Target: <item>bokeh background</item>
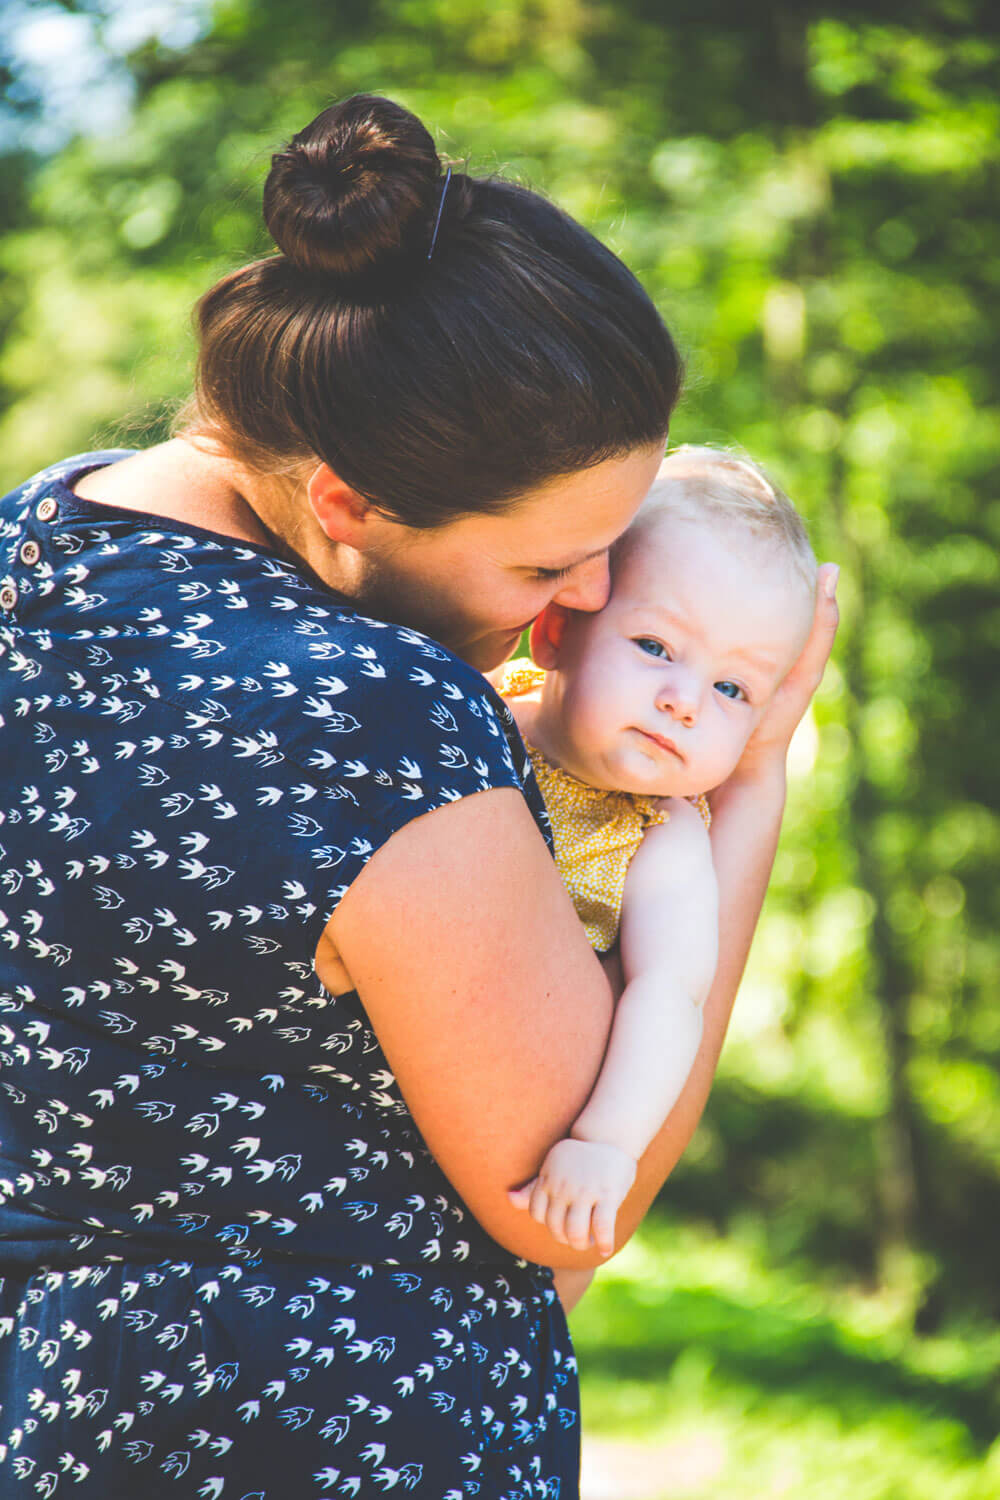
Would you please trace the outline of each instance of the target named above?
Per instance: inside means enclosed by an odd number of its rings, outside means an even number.
[[[573,1319],[583,1375],[587,1500],[787,1496],[805,1500],[989,1500],[1000,1495],[1000,1095],[998,730],[1000,385],[1000,9],[985,0],[868,0],[862,5],[798,0],[403,0],[6,0],[0,15],[0,202],[0,486],[74,450],[160,439],[191,378],[190,304],[222,271],[268,247],[259,225],[259,192],[271,151],[333,98],[360,89],[388,92],[426,117],[445,152],[481,171],[502,170],[546,192],[609,242],[636,269],[685,349],[689,379],[672,438],[740,444],[774,471],[809,519],[818,553],[842,563],[843,633],[813,714],[794,744],[790,807],[766,912],[706,1119],[640,1235],[600,1276]]]

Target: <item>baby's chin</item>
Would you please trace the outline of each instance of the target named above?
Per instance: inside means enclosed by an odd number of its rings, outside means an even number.
[[[661,758],[654,759],[639,751],[630,751],[611,767],[602,769],[601,779],[591,783],[634,795],[659,798],[696,796],[709,789],[698,780],[697,768],[678,761],[676,766],[663,763]]]

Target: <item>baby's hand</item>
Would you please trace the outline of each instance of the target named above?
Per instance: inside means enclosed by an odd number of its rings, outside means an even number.
[[[538,1223],[546,1225],[555,1240],[583,1252],[595,1244],[602,1254],[611,1255],[614,1249],[614,1228],[617,1211],[635,1180],[637,1165],[636,1160],[614,1145],[567,1138],[557,1143],[548,1153],[537,1176],[519,1189],[510,1191],[508,1195],[514,1207],[527,1209]]]

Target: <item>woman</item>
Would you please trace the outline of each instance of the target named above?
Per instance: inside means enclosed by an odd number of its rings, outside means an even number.
[[[572,1495],[579,1461],[575,1363],[549,1266],[586,1270],[598,1257],[568,1250],[506,1200],[577,1114],[597,1074],[610,1022],[614,986],[587,945],[540,832],[544,815],[512,720],[478,673],[508,656],[522,628],[550,601],[597,610],[607,597],[606,549],[631,518],[659,463],[680,372],[671,340],[636,282],[607,250],[543,200],[512,185],[445,172],[421,123],[388,101],[362,96],[325,112],[273,160],[264,214],[281,253],[231,274],[203,298],[197,403],[178,439],[140,454],[89,454],[48,469],[3,501],[4,724],[9,750],[2,875],[10,978],[3,993],[3,1439],[9,1472],[43,1495],[284,1497],[413,1489],[430,1497]],[[703,1105],[769,869],[781,811],[784,749],[828,652],[835,607],[821,598],[811,647],[715,809],[724,948],[698,1063],[684,1096],[644,1159],[619,1221],[627,1239],[690,1136]]]

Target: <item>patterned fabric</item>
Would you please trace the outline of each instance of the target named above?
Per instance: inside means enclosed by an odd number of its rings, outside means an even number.
[[[654,798],[591,787],[548,760],[538,748],[528,745],[528,753],[549,816],[557,864],[590,941],[599,952],[606,952],[618,937],[627,869],[648,827],[668,821],[669,813],[657,809]],[[500,674],[500,692],[506,697],[518,697],[537,690],[544,681],[545,671],[526,658],[517,658],[505,665]],[[707,828],[711,826],[711,814],[706,796],[689,799],[696,803]]]
[[[317,982],[312,958],[328,916],[372,853],[412,817],[488,787],[519,787],[543,829],[545,813],[508,710],[477,672],[418,633],[366,618],[269,551],[158,517],[85,502],[70,491],[79,475],[125,454],[84,454],[45,471],[0,501],[0,712],[5,772],[0,793],[0,1193],[0,1492],[121,1500],[296,1500],[414,1490],[431,1498],[568,1497],[577,1493],[578,1423],[575,1362],[550,1270],[513,1257],[482,1231],[426,1149],[356,994],[332,996]]]

